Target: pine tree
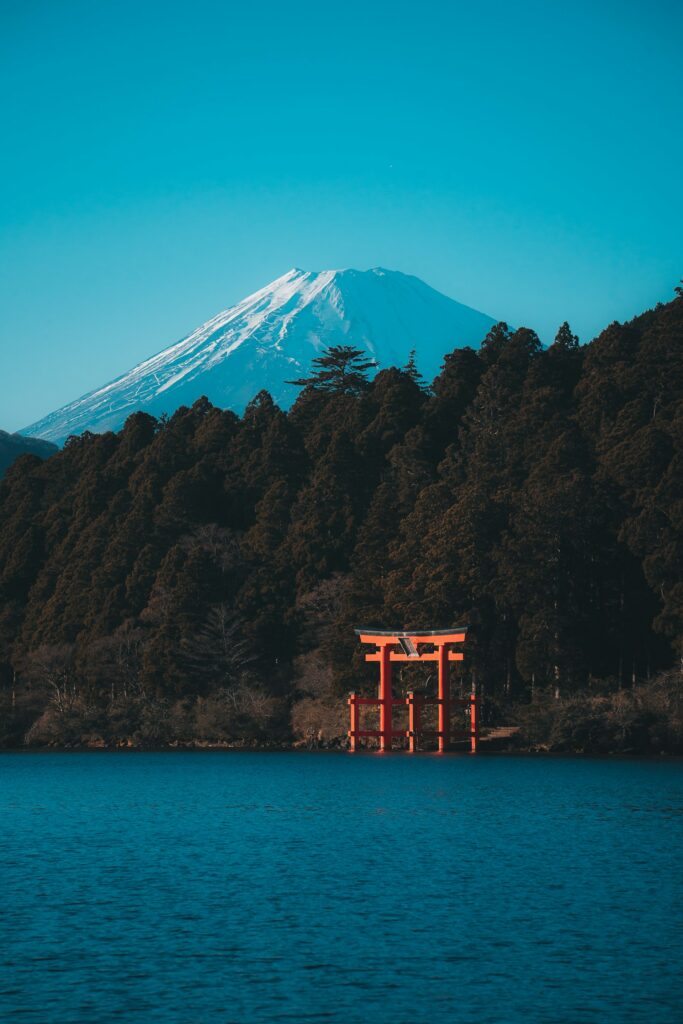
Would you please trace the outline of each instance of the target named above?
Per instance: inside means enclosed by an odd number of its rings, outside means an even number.
[[[360,395],[368,388],[368,372],[377,368],[376,360],[367,357],[363,351],[352,346],[340,345],[333,345],[324,350],[323,355],[312,360],[315,369],[310,377],[297,379],[286,382],[298,386],[335,394]]]
[[[554,346],[563,351],[573,351],[579,349],[579,338],[572,333],[568,322],[564,321],[558,330],[554,342]]]

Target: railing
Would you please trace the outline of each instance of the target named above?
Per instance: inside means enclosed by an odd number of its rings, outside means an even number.
[[[382,709],[386,703],[386,699],[379,698],[363,697],[353,691],[347,700],[350,708],[350,727],[348,734],[350,741],[350,748],[353,752],[358,749],[358,740],[366,738],[392,739],[408,738],[408,752],[416,752],[423,740],[434,738],[442,740],[441,749],[447,749],[452,742],[469,740],[471,753],[476,753],[479,737],[478,699],[475,693],[471,693],[468,697],[443,699],[409,691],[404,698],[391,696],[391,707],[404,706],[408,708],[408,729],[361,729],[360,709],[364,706]],[[448,708],[448,724],[446,728],[436,729],[422,728],[422,713],[426,706],[434,706]],[[469,709],[469,728],[461,730],[453,730],[450,722],[450,710],[454,705]]]

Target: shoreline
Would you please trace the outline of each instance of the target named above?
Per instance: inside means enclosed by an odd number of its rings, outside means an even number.
[[[340,746],[318,747],[303,747],[290,744],[252,746],[224,744],[194,746],[190,745],[174,746],[122,746],[118,747],[82,746],[52,746],[0,748],[0,755],[20,755],[79,754],[102,755],[177,754],[304,754],[370,756],[448,757],[471,758],[514,757],[536,759],[546,758],[551,759],[565,758],[595,760],[683,761],[683,754],[664,751],[657,753],[639,753],[635,751],[596,752],[576,751],[554,751],[530,748],[502,748],[478,751],[474,756],[469,750],[450,750],[444,753],[436,751],[418,751],[409,755],[409,751],[396,749],[388,753],[373,749],[358,750],[354,752]]]

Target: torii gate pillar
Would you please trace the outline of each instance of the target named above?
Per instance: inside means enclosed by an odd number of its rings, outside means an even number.
[[[448,750],[450,743],[450,723],[451,719],[450,688],[450,676],[447,644],[438,646],[438,749],[440,753]]]
[[[381,646],[379,695],[380,705],[380,752],[391,750],[393,733],[393,722],[392,707],[393,703],[392,670],[389,645]]]

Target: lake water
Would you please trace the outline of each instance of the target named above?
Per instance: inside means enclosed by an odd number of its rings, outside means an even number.
[[[500,757],[245,753],[159,754],[0,754],[0,1020],[28,1024],[138,1022],[247,1024],[293,1022],[493,1024],[676,1022],[683,1020],[681,897],[683,893],[683,763]]]

